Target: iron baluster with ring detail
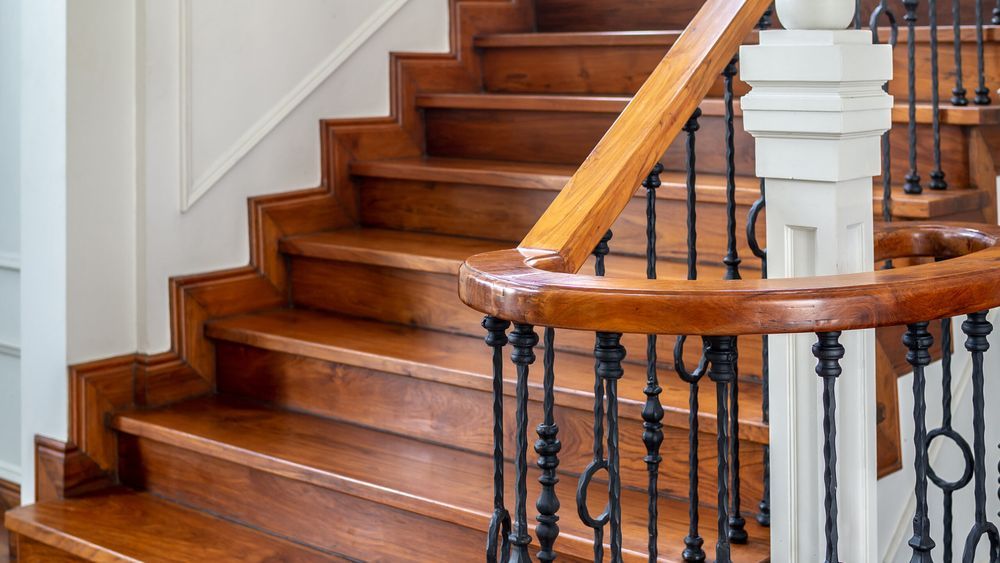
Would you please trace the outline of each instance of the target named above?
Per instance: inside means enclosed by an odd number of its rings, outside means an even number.
[[[512,323],[487,315],[481,325],[487,330],[486,345],[493,349],[492,360],[493,430],[493,476],[494,508],[489,527],[486,559],[487,563],[506,563],[510,557],[511,517],[505,506],[504,493],[504,426],[503,347],[509,342],[506,332]],[[498,550],[501,557],[498,561]]]
[[[610,550],[611,563],[622,563],[622,538],[621,487],[619,451],[618,406],[617,384],[624,374],[621,364],[627,354],[621,343],[622,334],[598,332],[595,350],[595,358],[597,362],[596,374],[605,382],[605,393],[607,400],[607,462],[608,478]]]
[[[642,437],[647,452],[644,458],[648,472],[648,561],[655,562],[658,557],[658,479],[660,465],[662,461],[660,450],[664,438],[662,421],[664,412],[660,397],[662,390],[658,380],[657,367],[657,335],[651,333],[647,338],[647,379],[644,391],[646,398],[642,413],[644,431]],[[663,168],[662,164],[657,163],[642,185],[646,188],[647,204],[647,241],[646,254],[648,279],[657,279],[656,191],[662,184],[660,178]]]
[[[707,358],[704,352],[704,344],[698,367],[689,373],[683,360],[686,336],[679,336],[674,346],[674,361],[675,371],[681,379],[689,385],[689,428],[688,443],[689,493],[688,497],[689,519],[688,533],[684,539],[685,547],[682,553],[684,563],[697,563],[706,561],[706,554],[703,548],[704,540],[699,533],[699,462],[698,458],[699,438],[699,383],[707,370]],[[697,245],[696,184],[697,180],[696,165],[696,134],[699,128],[698,120],[701,115],[701,110],[696,108],[682,130],[686,133],[686,151],[687,155],[686,174],[687,212],[687,280],[697,280]]]
[[[757,227],[759,219],[766,206],[766,181],[761,177],[760,182],[760,196],[751,207],[748,216],[746,233],[748,246],[754,256],[761,261],[761,279],[767,279],[768,274],[767,253],[766,248],[762,248],[757,237]],[[766,527],[770,526],[770,450],[768,445],[763,445],[763,494],[758,506],[757,522],[762,526]],[[762,419],[765,424],[769,424],[769,338],[766,334],[761,337],[762,343]]]
[[[511,562],[523,563],[531,561],[528,550],[532,537],[528,534],[527,513],[527,476],[528,388],[529,368],[536,360],[534,349],[539,339],[532,325],[515,323],[514,329],[508,338],[512,347],[512,361],[517,369],[516,398],[516,419],[515,480],[515,511],[513,529],[510,540],[511,546]]]
[[[730,445],[729,399],[731,395],[731,387],[735,382],[737,357],[736,337],[726,336],[704,337],[706,344],[706,354],[709,364],[708,376],[716,385],[717,407],[718,500],[718,539],[716,545],[716,563],[729,563],[731,559],[731,549],[729,537],[729,475],[730,463],[729,459]]]
[[[930,535],[930,524],[927,497],[928,468],[926,418],[926,402],[925,391],[926,385],[925,368],[931,361],[929,350],[933,343],[933,337],[928,331],[929,322],[921,322],[908,325],[902,341],[908,349],[906,359],[914,369],[913,382],[914,408],[913,406],[915,458],[914,466],[915,480],[916,511],[913,521],[913,535],[908,542],[913,551],[911,563],[931,563],[931,550],[936,546]]]
[[[971,563],[975,561],[977,547],[983,536],[987,536],[989,540],[989,561],[993,563],[1000,560],[1000,533],[995,525],[987,520],[986,509],[985,396],[984,355],[989,348],[988,336],[992,333],[993,326],[987,319],[987,311],[969,314],[962,325],[962,329],[967,337],[965,346],[972,356],[973,367],[972,374],[973,400],[973,437],[975,521],[966,539],[963,555],[963,563]]]
[[[539,543],[538,560],[546,562],[555,561],[554,545],[559,533],[558,523],[560,503],[555,491],[555,486],[559,481],[556,471],[559,465],[558,454],[562,448],[558,436],[559,429],[554,420],[554,390],[555,330],[547,327],[544,331],[543,380],[543,421],[537,428],[538,439],[535,445],[535,450],[538,456],[538,465],[542,472],[538,480],[542,487],[536,506],[538,511],[536,533]]]
[[[824,525],[824,532],[826,544],[825,555],[825,563],[839,563],[839,532],[838,521],[839,513],[837,495],[837,427],[836,423],[837,409],[835,386],[837,380],[842,373],[840,362],[845,355],[845,349],[839,341],[842,332],[817,333],[818,339],[812,348],[813,354],[817,360],[816,374],[823,379],[822,399],[823,405],[823,432],[824,484],[825,488],[824,505],[825,518]]]
[[[945,438],[952,441],[962,454],[965,468],[961,477],[953,482],[946,481],[937,474],[928,461],[927,476],[943,493],[943,546],[942,554],[944,563],[951,563],[953,559],[953,493],[970,484],[973,474],[973,454],[967,441],[953,429],[951,353],[952,347],[952,322],[949,317],[941,320],[942,344],[942,425],[926,434],[925,452],[937,438]]]
[[[576,494],[576,499],[578,514],[582,522],[594,531],[593,553],[595,563],[602,563],[604,555],[604,529],[610,521],[610,505],[596,518],[590,514],[587,502],[589,486],[598,472],[609,468],[604,452],[604,417],[605,385],[597,370],[597,364],[595,360],[594,405],[594,428],[593,459],[584,470],[579,479]],[[605,276],[605,259],[610,251],[609,243],[614,234],[608,230],[593,251],[595,258],[595,276]]]

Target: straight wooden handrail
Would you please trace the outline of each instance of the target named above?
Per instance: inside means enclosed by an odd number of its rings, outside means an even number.
[[[628,105],[519,246],[522,253],[536,257],[536,267],[555,272],[575,273],[583,266],[593,249],[631,199],[635,189],[679,133],[744,40],[749,35],[772,0],[708,0]]]

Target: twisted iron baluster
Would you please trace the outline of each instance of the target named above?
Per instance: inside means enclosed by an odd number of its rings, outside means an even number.
[[[906,11],[904,19],[907,23],[908,32],[907,45],[908,49],[907,54],[908,113],[909,155],[909,171],[905,178],[904,191],[909,194],[922,194],[917,164],[917,131],[916,108],[916,76],[915,61],[916,57],[915,48],[916,39],[915,34],[917,15],[918,0],[902,0]]]
[[[605,383],[605,390],[607,398],[607,461],[609,481],[608,485],[609,493],[610,543],[611,563],[621,563],[622,559],[621,481],[620,476],[617,383],[624,373],[621,364],[625,357],[625,349],[621,344],[621,334],[598,332],[595,350],[595,357],[597,361],[597,374]]]
[[[553,548],[559,533],[558,523],[560,503],[555,491],[555,486],[559,481],[556,471],[559,465],[558,453],[561,449],[561,444],[557,437],[559,429],[554,420],[554,366],[555,352],[554,343],[555,333],[553,328],[546,328],[544,332],[543,421],[537,428],[538,439],[535,445],[535,450],[538,456],[538,465],[542,472],[539,479],[542,489],[536,505],[538,511],[536,531],[540,546],[538,556],[539,561],[553,561],[557,558]]]
[[[532,538],[528,533],[527,514],[527,501],[528,441],[527,437],[528,415],[528,388],[529,366],[535,362],[534,348],[538,343],[538,336],[532,325],[516,323],[509,339],[513,348],[511,358],[517,369],[516,400],[516,415],[515,486],[516,495],[514,525],[510,540],[512,547],[510,562],[522,563],[531,561],[528,551]]]
[[[760,178],[760,198],[752,205],[748,215],[747,228],[747,239],[748,245],[753,255],[761,261],[762,279],[767,279],[768,274],[767,253],[766,249],[761,247],[757,239],[756,227],[761,213],[766,209],[765,179]],[[756,518],[759,524],[766,527],[770,526],[770,468],[769,445],[763,445],[763,493],[762,498],[758,505],[759,511]],[[769,339],[767,335],[762,335],[762,416],[764,424],[769,424]]]
[[[772,25],[771,17],[773,13],[773,5],[765,10],[759,21],[757,26],[759,31],[764,31],[769,30]]]
[[[861,30],[863,25],[862,20],[862,7],[861,0],[855,0],[855,15],[853,25],[854,23],[854,29]]]
[[[493,349],[492,361],[493,425],[493,444],[494,508],[489,527],[487,546],[487,563],[498,563],[497,554],[499,547],[500,553],[500,562],[506,563],[510,557],[511,517],[505,506],[504,493],[504,431],[503,348],[508,342],[506,332],[511,323],[491,316],[486,316],[481,324],[487,331],[486,344]],[[498,540],[503,545],[498,547]]]
[[[984,354],[989,348],[987,337],[991,334],[993,327],[986,317],[987,312],[970,313],[961,328],[967,337],[965,347],[972,354],[973,366],[972,378],[973,390],[973,429],[975,521],[967,537],[963,557],[963,563],[974,563],[978,544],[984,535],[988,537],[990,542],[989,562],[993,563],[1000,560],[1000,535],[995,525],[987,520],[986,513],[985,416],[985,399]]]
[[[996,4],[992,11],[991,23],[995,25],[1000,25],[1000,0],[997,0]]]
[[[915,482],[916,512],[913,522],[913,535],[908,543],[914,551],[910,563],[931,563],[931,550],[936,546],[930,535],[930,523],[928,513],[927,490],[927,478],[928,459],[927,455],[926,406],[925,389],[926,385],[925,368],[931,361],[929,350],[933,343],[933,337],[928,331],[929,322],[909,324],[902,340],[908,349],[906,360],[914,368],[913,383],[914,406],[913,413],[915,427],[914,434],[915,458]]]
[[[644,433],[642,437],[647,453],[644,459],[649,474],[648,489],[648,556],[650,563],[658,559],[658,477],[661,460],[660,449],[664,438],[662,421],[664,413],[660,398],[662,390],[658,382],[657,365],[657,334],[647,335],[647,384],[644,390],[646,400],[642,413]],[[660,175],[664,167],[658,162],[643,184],[647,191],[647,279],[657,279],[656,191],[661,185]]]
[[[942,426],[928,433],[926,444],[927,451],[935,438],[942,437],[950,439],[959,449],[963,455],[965,470],[961,478],[954,482],[949,482],[939,477],[929,463],[927,471],[929,479],[943,492],[943,563],[951,563],[953,558],[953,492],[966,487],[972,478],[973,462],[971,449],[966,440],[953,430],[952,397],[952,374],[951,370],[952,348],[952,322],[949,317],[941,320],[942,342]]]
[[[603,513],[595,518],[590,514],[587,503],[588,489],[593,478],[599,471],[608,469],[608,464],[604,454],[604,383],[597,370],[598,364],[595,359],[594,406],[594,433],[593,458],[579,478],[576,495],[577,508],[579,517],[586,525],[594,530],[594,563],[601,563],[604,557],[603,540],[604,527],[610,522],[610,506],[606,507]],[[605,276],[605,258],[610,252],[609,242],[614,234],[609,230],[602,238],[593,251],[595,258],[595,276]],[[595,341],[595,346],[600,342]]]
[[[708,373],[710,379],[716,383],[717,405],[717,443],[718,465],[718,540],[716,546],[716,562],[721,563],[729,563],[731,559],[729,533],[729,456],[730,444],[729,399],[731,395],[731,386],[735,383],[737,358],[736,345],[736,337],[726,336],[704,337],[707,344],[706,353],[710,366]]]
[[[736,196],[735,145],[733,79],[737,72],[737,58],[734,57],[723,71],[724,85],[726,164],[727,179],[726,200],[727,228],[727,252],[723,260],[726,267],[724,280],[741,280],[739,268],[741,261],[738,254],[736,232]],[[741,498],[739,443],[739,414],[738,403],[739,385],[737,376],[729,386],[730,436],[730,459],[731,483],[728,539],[731,543],[742,544],[747,543],[748,535],[745,529],[745,521],[741,513]],[[734,338],[734,354],[739,354]],[[734,370],[738,371],[738,366],[734,363]]]
[[[675,371],[682,380],[689,384],[689,460],[689,531],[684,539],[685,547],[681,556],[686,563],[698,563],[706,560],[706,554],[703,548],[704,541],[699,532],[699,462],[698,458],[699,436],[699,423],[698,419],[699,405],[699,383],[705,372],[707,359],[703,351],[699,364],[692,372],[688,372],[684,363],[683,356],[686,337],[679,335],[674,348],[674,359]],[[701,115],[701,109],[696,109],[683,128],[686,133],[687,169],[686,187],[687,195],[687,279],[692,280],[697,279],[697,265],[696,166],[696,133],[699,128],[698,120]]]
[[[977,61],[978,85],[975,91],[974,103],[977,105],[988,105],[992,102],[989,94],[989,90],[986,86],[985,79],[984,39],[983,28],[982,0],[976,0],[975,5],[976,29]]]
[[[964,85],[962,53],[961,26],[961,0],[952,0],[953,36],[954,61],[955,69],[955,85],[952,92],[951,104],[958,106],[968,106],[967,91]]]
[[[892,187],[890,131],[886,131],[882,137],[882,159],[883,207],[882,212],[883,220],[889,223],[892,219]],[[881,17],[885,16],[890,26],[889,44],[895,48],[898,40],[898,27],[895,15],[888,7],[888,0],[881,0],[880,4],[872,13],[869,26],[873,36],[874,44],[881,44],[878,23]],[[888,83],[883,85],[883,89],[888,93]]]
[[[942,167],[941,142],[940,117],[939,72],[938,41],[937,6],[937,0],[929,0],[929,19],[931,76],[932,90],[931,94],[933,150],[934,168],[930,174],[930,180],[929,187],[933,190],[944,190],[948,187]]]
[[[818,342],[812,346],[812,351],[817,360],[816,374],[823,379],[823,423],[824,443],[823,447],[825,496],[824,500],[825,522],[824,530],[826,543],[825,563],[839,563],[838,545],[839,539],[837,489],[837,448],[836,401],[835,384],[842,372],[840,361],[845,355],[845,348],[838,342],[842,332],[825,332],[817,334]]]

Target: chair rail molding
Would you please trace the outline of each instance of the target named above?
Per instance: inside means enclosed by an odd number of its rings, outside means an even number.
[[[180,126],[180,204],[182,213],[187,212],[204,196],[238,163],[311,94],[321,85],[398,12],[411,0],[390,0],[375,10],[325,57],[317,66],[312,69],[277,102],[258,119],[230,146],[214,159],[204,172],[196,175],[193,169],[192,74],[193,61],[192,44],[192,0],[181,0],[178,8],[179,82],[180,88],[178,114]]]
[[[5,270],[19,272],[21,267],[20,264],[20,257],[17,253],[0,251],[0,270]]]
[[[21,484],[21,468],[17,465],[1,460],[0,461],[0,480],[6,481],[17,484]],[[0,503],[0,509],[2,509],[2,503]]]

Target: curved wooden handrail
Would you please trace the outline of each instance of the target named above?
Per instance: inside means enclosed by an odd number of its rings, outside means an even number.
[[[712,281],[617,279],[543,271],[535,263],[551,263],[548,256],[520,250],[499,251],[471,257],[461,268],[460,295],[465,303],[487,314],[514,321],[550,327],[626,333],[681,334],[712,336],[817,332],[895,326],[970,313],[1000,306],[1000,227],[954,223],[907,223],[899,225],[877,225],[876,256],[878,260],[916,256],[951,258],[945,261],[870,273],[772,280]]]
[[[635,189],[672,142],[773,0],[708,0],[616,121],[521,243],[520,250],[523,254],[546,257],[535,264],[538,268],[555,272],[576,273],[586,261],[594,247],[624,209]]]

